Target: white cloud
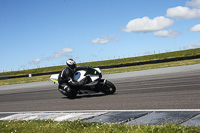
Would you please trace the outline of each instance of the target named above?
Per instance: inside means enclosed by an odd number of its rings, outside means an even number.
[[[166,16],[170,17],[179,18],[191,19],[192,18],[200,18],[200,9],[191,9],[187,7],[178,6],[173,8],[169,8],[168,7]]]
[[[152,53],[152,52],[148,50],[143,54],[148,55]]]
[[[198,24],[196,25],[190,29],[191,32],[200,31],[200,24]]]
[[[163,37],[171,37],[175,38],[175,37],[180,34],[182,33],[171,30],[160,30],[162,31],[158,31],[154,33],[154,36]]]
[[[38,59],[35,59],[28,63],[30,64],[34,64],[35,65],[40,63],[41,59],[37,58]]]
[[[51,60],[55,58],[59,58],[60,57],[66,53],[70,53],[73,52],[73,49],[69,48],[63,48],[62,50],[55,52],[56,53],[52,56],[39,58],[33,59],[33,60],[29,62],[29,64],[33,64],[34,65],[38,64],[43,61],[47,61]],[[70,56],[69,54],[68,56]]]
[[[183,48],[186,49],[191,49],[200,48],[200,44],[193,44],[189,45]]]
[[[73,52],[73,49],[69,48],[63,48],[62,50],[55,52],[54,57],[54,58],[58,58],[62,56],[62,55],[66,53],[70,53]]]
[[[191,49],[200,48],[200,45],[196,44],[192,44],[194,45],[189,45],[190,50]]]
[[[172,25],[173,25],[174,21],[168,18],[162,17],[164,16],[158,16],[160,17],[156,17],[152,19],[150,19],[147,17],[140,18],[134,19],[128,22],[128,24],[127,24],[125,29],[123,29],[123,31],[128,32],[150,32],[163,29]]]
[[[190,1],[187,1],[186,4],[188,6],[197,7],[195,8],[200,8],[200,0],[194,0]]]
[[[95,39],[90,42],[97,44],[96,43],[104,44],[109,42],[110,41],[117,41],[120,39],[115,37],[115,36],[112,36],[108,37],[104,37]]]
[[[99,38],[92,40],[92,43],[98,43],[103,44],[108,43],[108,39],[102,38]]]

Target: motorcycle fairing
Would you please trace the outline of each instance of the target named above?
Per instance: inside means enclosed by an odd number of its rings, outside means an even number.
[[[74,74],[73,80],[77,82],[85,82],[83,81],[87,80],[86,83],[86,85],[90,85],[88,86],[95,84],[96,82],[97,81],[102,77],[101,72],[99,68],[96,68],[88,67],[87,71],[82,70],[78,71]]]
[[[74,73],[73,80],[77,82],[84,82],[86,78],[87,77],[91,79],[90,82],[87,82],[86,85],[90,86],[94,85],[98,80],[99,82],[99,78],[100,80],[102,76],[101,71],[99,68],[96,68],[88,67],[87,71],[81,70],[78,71]],[[53,75],[52,74],[50,78],[54,83],[58,83],[58,78],[59,74],[54,74]]]
[[[59,74],[54,74],[53,75],[52,74],[50,78],[54,83],[58,83],[58,78]]]

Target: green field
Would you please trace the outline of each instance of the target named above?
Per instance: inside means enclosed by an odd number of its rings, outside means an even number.
[[[93,66],[93,67],[97,66],[106,65],[110,65],[126,63],[139,62],[144,61],[161,59],[170,58],[180,57],[187,56],[196,55],[200,55],[200,49],[191,49],[193,50],[189,50],[174,52],[167,53],[154,55],[145,56],[132,58],[128,58],[113,60],[101,61],[97,62],[93,62],[78,64],[80,65],[89,66]],[[135,66],[123,67],[108,69],[102,69],[102,73],[105,74],[118,73],[125,72],[136,71],[152,69],[168,67],[181,66],[185,65],[200,64],[200,58],[198,59],[194,59],[178,61],[169,62],[153,64],[137,65]],[[22,78],[8,79],[4,80],[0,80],[0,85],[7,85],[12,84],[27,83],[32,82],[45,81],[49,80],[50,75],[46,75],[42,76],[28,77]],[[2,76],[21,75],[39,73],[56,71],[60,71],[66,66],[57,66],[53,67],[49,67],[36,69],[21,71],[9,72],[0,74]]]
[[[200,132],[200,126],[197,127],[183,126],[172,123],[173,124],[155,125],[125,125],[113,124],[93,123],[86,123],[79,120],[71,122],[67,121],[59,122],[48,120],[43,120],[23,121],[18,121],[14,120],[16,121],[0,121],[0,132],[3,133],[150,133],[148,132],[155,133],[196,133]]]
[[[134,57],[119,59],[111,60],[99,61],[93,62],[81,63],[77,65],[87,66],[91,66],[95,67],[100,66],[114,65],[119,64],[131,63],[138,62],[154,60],[165,59],[179,57],[183,57],[195,55],[200,55],[200,48],[196,49],[186,50],[181,51],[171,52],[158,54],[143,56],[138,57]],[[8,72],[0,73],[0,76],[11,76],[22,75],[33,74],[49,72],[60,71],[66,66],[64,65],[62,66],[57,66],[41,68],[27,70],[19,71]]]

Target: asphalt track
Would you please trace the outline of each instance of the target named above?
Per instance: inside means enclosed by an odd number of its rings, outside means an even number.
[[[146,110],[153,109],[151,110],[160,109],[200,109],[200,65],[192,65],[194,66],[179,67],[151,70],[121,74],[105,75],[104,77],[108,78],[111,81],[116,85],[117,90],[114,95],[104,95],[100,93],[91,95],[78,95],[76,99],[71,100],[59,93],[57,89],[57,85],[55,85],[51,82],[32,83],[28,84],[5,86],[0,86],[0,112],[13,112],[36,111],[58,111],[81,110]]]

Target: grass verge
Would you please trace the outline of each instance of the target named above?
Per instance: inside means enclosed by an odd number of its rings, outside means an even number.
[[[178,66],[189,65],[196,64],[200,64],[200,59],[194,59],[190,60],[178,61],[162,63],[154,64],[149,64],[136,66],[126,67],[117,68],[107,69],[102,69],[102,73],[105,74],[118,73],[134,71],[144,70],[160,68],[171,67]],[[49,80],[50,75],[47,75],[43,76],[38,76],[32,77],[18,78],[12,79],[0,80],[0,85],[8,85],[13,84],[28,83],[32,82],[47,81]]]
[[[179,57],[183,57],[196,55],[200,55],[200,48],[196,49],[194,49],[179,51],[165,53],[149,55],[146,56],[134,57],[119,59],[110,60],[100,61],[93,62],[81,63],[77,65],[90,66],[96,67],[98,66],[102,66],[115,65],[120,64],[131,63],[147,61],[157,60],[173,58]],[[9,76],[26,75],[31,74],[44,73],[49,72],[60,71],[66,66],[64,65],[62,66],[57,66],[41,68],[27,70],[19,71],[6,72],[0,73],[0,76]]]
[[[56,133],[54,132],[61,133],[97,133],[95,132],[102,133],[130,133],[128,132],[140,133],[155,132],[153,133],[160,132],[164,133],[173,132],[187,132],[185,133],[199,132],[200,130],[200,126],[197,127],[183,126],[175,124],[153,125],[123,125],[113,124],[93,123],[86,123],[79,120],[71,122],[68,121],[58,122],[53,121],[49,120],[33,120],[31,121],[0,121],[0,132],[2,133],[6,133],[10,132],[15,133],[17,132],[22,133],[33,133],[37,132],[46,133]]]
[[[42,81],[46,81],[50,80],[50,75],[44,75],[42,76],[28,77],[20,78],[16,78],[10,79],[0,80],[0,86],[3,85],[19,84],[25,83],[38,82]]]

